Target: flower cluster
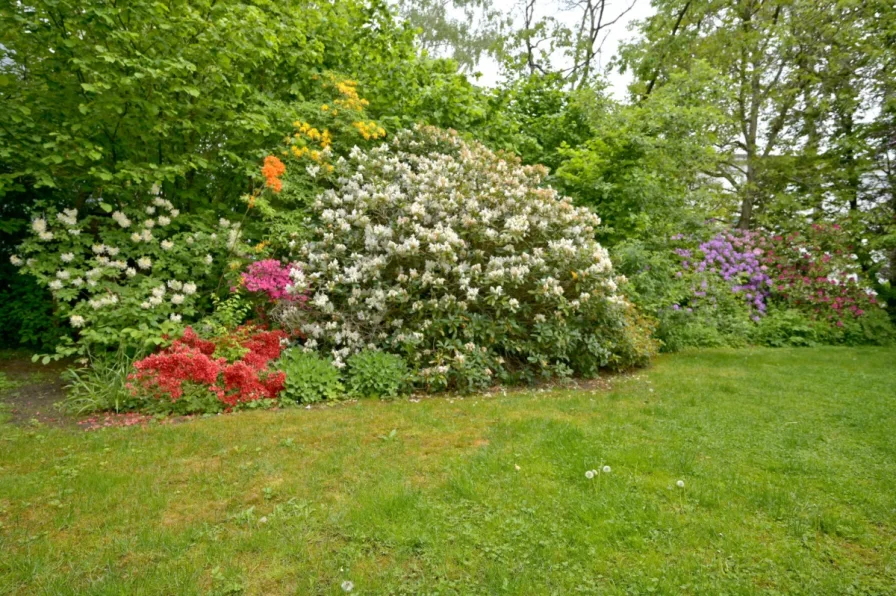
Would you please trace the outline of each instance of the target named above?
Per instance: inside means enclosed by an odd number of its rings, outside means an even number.
[[[287,287],[291,285],[290,271],[299,266],[292,264],[285,266],[275,259],[266,259],[249,264],[247,270],[241,274],[242,287],[251,292],[264,293],[272,301],[286,300],[291,301],[304,302],[307,298],[304,294],[300,294],[287,292]]]
[[[449,386],[478,375],[484,385],[494,375],[522,369],[548,374],[591,371],[613,359],[615,342],[624,334],[623,312],[628,306],[618,291],[607,252],[593,239],[600,218],[542,185],[545,168],[522,166],[515,158],[497,155],[477,143],[467,144],[454,133],[431,128],[400,132],[393,140],[366,153],[357,148],[338,162],[340,176],[336,189],[323,192],[313,205],[313,214],[320,222],[316,237],[297,254],[300,267],[291,269],[291,291],[310,295],[306,308],[285,309],[279,320],[307,336],[306,348],[325,348],[340,367],[349,355],[369,346],[407,354],[429,384]]]
[[[271,188],[276,194],[282,191],[282,183],[281,178],[286,171],[284,164],[275,156],[266,156],[262,169],[262,173],[266,181],[266,187]]]
[[[186,386],[197,387],[213,395],[227,410],[251,401],[275,398],[284,387],[285,373],[269,371],[269,364],[280,356],[285,338],[283,331],[267,331],[249,327],[238,328],[232,335],[212,341],[202,339],[188,326],[180,339],[174,341],[171,346],[134,364],[135,372],[128,377],[132,393],[175,402],[184,396]],[[234,346],[240,347],[239,356],[229,363],[227,356],[215,356],[220,352],[231,353]]]
[[[763,236],[756,232],[744,231],[728,231],[717,234],[709,240],[700,244],[696,250],[681,248],[674,249],[676,253],[682,260],[682,271],[677,274],[680,278],[688,272],[692,273],[691,304],[696,306],[708,302],[714,304],[716,299],[709,290],[712,277],[719,279],[735,294],[743,298],[752,311],[754,319],[766,312],[772,281],[762,257],[766,250]]]

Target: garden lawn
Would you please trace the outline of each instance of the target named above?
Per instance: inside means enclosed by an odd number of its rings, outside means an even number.
[[[611,379],[612,389],[525,391],[501,395],[388,402],[365,401],[324,408],[248,412],[167,426],[89,431],[0,426],[0,593],[109,594],[277,593],[338,594],[347,580],[358,594],[730,593],[884,594],[896,591],[896,349],[817,348],[701,351],[661,357],[650,370]],[[606,465],[613,470],[588,481],[584,472]]]

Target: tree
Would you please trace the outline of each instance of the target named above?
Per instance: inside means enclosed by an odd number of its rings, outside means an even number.
[[[737,135],[720,141],[720,148],[731,157],[716,170],[736,191],[740,199],[739,228],[751,228],[755,223],[755,213],[761,202],[769,163],[792,148],[797,139],[788,135],[800,115],[801,100],[815,80],[811,69],[825,50],[816,37],[816,29],[824,19],[827,7],[815,2],[740,0],[731,3],[712,0],[660,0],[654,3],[657,13],[640,24],[642,39],[628,46],[623,53],[623,64],[633,69],[638,80],[633,89],[637,98],[646,98],[678,71],[689,69],[695,59],[704,60],[717,71],[729,93],[722,101],[723,108],[738,125]]]
[[[124,199],[158,181],[181,208],[226,207],[247,188],[262,154],[290,130],[298,102],[314,94],[320,74],[328,70],[350,73],[364,82],[416,55],[411,30],[396,26],[386,5],[380,2],[307,3],[300,1],[175,0],[163,3],[140,0],[124,3],[101,0],[37,0],[26,4],[9,0],[0,5],[0,156],[0,197],[5,201],[32,203],[40,192],[59,202],[79,207],[96,198]]]
[[[715,171],[723,158],[713,148],[719,134],[727,130],[725,116],[717,106],[722,90],[714,81],[716,73],[699,62],[690,73],[681,73],[671,76],[667,83],[639,103],[626,105],[604,100],[603,109],[593,111],[591,115],[592,137],[577,147],[568,147],[559,151],[564,160],[557,173],[560,187],[579,202],[590,206],[601,215],[603,223],[598,232],[605,243],[615,245],[625,240],[647,240],[660,244],[674,234],[680,234],[712,217],[725,216],[729,210],[725,192],[705,173]]]

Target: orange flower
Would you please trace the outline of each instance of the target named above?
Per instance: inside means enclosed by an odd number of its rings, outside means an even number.
[[[286,169],[283,163],[276,156],[270,155],[265,158],[262,173],[266,179],[266,186],[270,188],[275,192],[279,193],[282,189],[282,182],[279,177],[285,173]]]

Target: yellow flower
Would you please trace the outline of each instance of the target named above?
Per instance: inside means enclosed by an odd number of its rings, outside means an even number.
[[[329,106],[327,104],[323,104],[321,107],[321,110],[326,112],[327,111],[329,110]]]

